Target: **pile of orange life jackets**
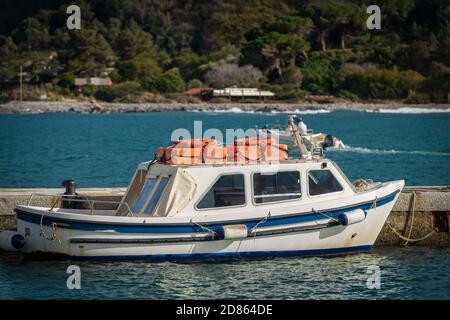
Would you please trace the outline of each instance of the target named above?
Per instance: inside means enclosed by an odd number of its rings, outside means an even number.
[[[259,138],[236,139],[233,146],[219,146],[216,140],[212,139],[199,139],[181,140],[173,141],[171,146],[158,148],[156,155],[156,159],[162,163],[176,165],[192,165],[201,163],[214,164],[218,164],[230,162],[242,162],[246,163],[250,162],[267,161],[280,161],[288,159],[288,147],[284,144],[277,144],[275,139]]]

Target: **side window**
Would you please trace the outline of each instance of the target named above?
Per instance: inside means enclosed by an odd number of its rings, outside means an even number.
[[[241,205],[245,204],[244,176],[245,175],[240,174],[236,174],[234,175],[225,175],[221,176],[204,196],[198,204],[197,209],[215,208],[232,206]]]
[[[329,170],[310,170],[308,175],[309,185],[309,194],[313,196],[323,194],[336,192],[344,190],[343,188],[334,176]]]
[[[297,171],[291,171],[289,172],[279,172],[271,174],[265,174],[257,173],[253,174],[253,196],[255,203],[259,204],[263,203],[301,198],[300,177],[300,173]]]

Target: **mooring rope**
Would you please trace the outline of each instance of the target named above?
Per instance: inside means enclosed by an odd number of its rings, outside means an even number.
[[[415,209],[416,193],[414,190],[411,197],[412,201],[411,216],[410,228],[408,236],[408,238],[411,238],[411,236],[413,228],[414,223]],[[407,246],[409,241],[407,239],[404,245]]]
[[[191,218],[190,223],[202,229],[207,231],[212,234],[212,240],[214,240],[214,237],[216,233],[215,231],[204,226],[192,221],[192,220]]]
[[[426,239],[430,237],[435,233],[436,233],[436,229],[434,229],[430,232],[424,236],[420,238],[414,239],[409,238],[402,235],[388,222],[386,223],[388,226],[399,238],[408,242],[418,242]]]
[[[367,191],[372,183],[373,185],[373,180],[369,179],[367,179],[359,178],[352,183],[354,187],[356,192],[359,193]]]
[[[267,215],[253,227],[251,229],[252,234],[254,231],[254,235],[256,238],[256,235],[257,231],[256,231],[259,225],[266,222],[271,216],[270,210]]]
[[[340,224],[341,224],[339,220],[322,212],[318,211],[313,208],[312,209],[313,213],[317,215],[318,214],[320,214]],[[316,219],[316,224],[318,224],[318,222]]]
[[[43,225],[43,221],[45,214],[46,213],[50,211],[45,211],[41,216],[40,222],[40,226],[41,236],[43,236],[46,240],[51,241],[58,240],[59,244],[61,244],[61,240],[57,238],[57,223],[51,223],[52,232],[51,237],[48,237],[44,230]]]
[[[415,209],[416,193],[414,190],[412,194],[411,220],[410,225],[409,232],[407,237],[401,234],[391,225],[389,221],[386,222],[387,226],[401,239],[405,241],[405,246],[407,246],[409,242],[415,243],[416,242],[422,241],[430,237],[437,232],[437,228],[433,228],[433,230],[421,237],[416,239],[412,239],[411,236],[414,224],[415,213]]]

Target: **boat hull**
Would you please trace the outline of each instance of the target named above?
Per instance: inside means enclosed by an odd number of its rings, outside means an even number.
[[[215,230],[220,224],[208,225],[202,229],[191,225],[177,226],[166,226],[159,229],[153,225],[126,226],[94,224],[87,224],[80,221],[63,221],[52,218],[51,213],[28,210],[24,207],[17,209],[18,219],[18,231],[25,236],[25,245],[21,251],[26,255],[76,259],[91,259],[122,260],[141,259],[157,261],[174,260],[210,260],[255,257],[328,255],[343,254],[370,250],[386,220],[399,194],[399,189],[374,203],[359,204],[343,209],[331,209],[325,213],[303,213],[282,218],[268,218],[267,222],[257,226],[255,221],[242,223],[255,232],[242,239],[219,239],[204,229]],[[338,215],[357,209],[365,211],[365,217],[363,221],[345,226],[336,222]]]

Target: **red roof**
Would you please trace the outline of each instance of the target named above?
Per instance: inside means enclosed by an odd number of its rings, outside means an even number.
[[[212,90],[212,89],[205,87],[195,87],[187,90],[184,92],[188,95],[200,95],[204,92]]]

